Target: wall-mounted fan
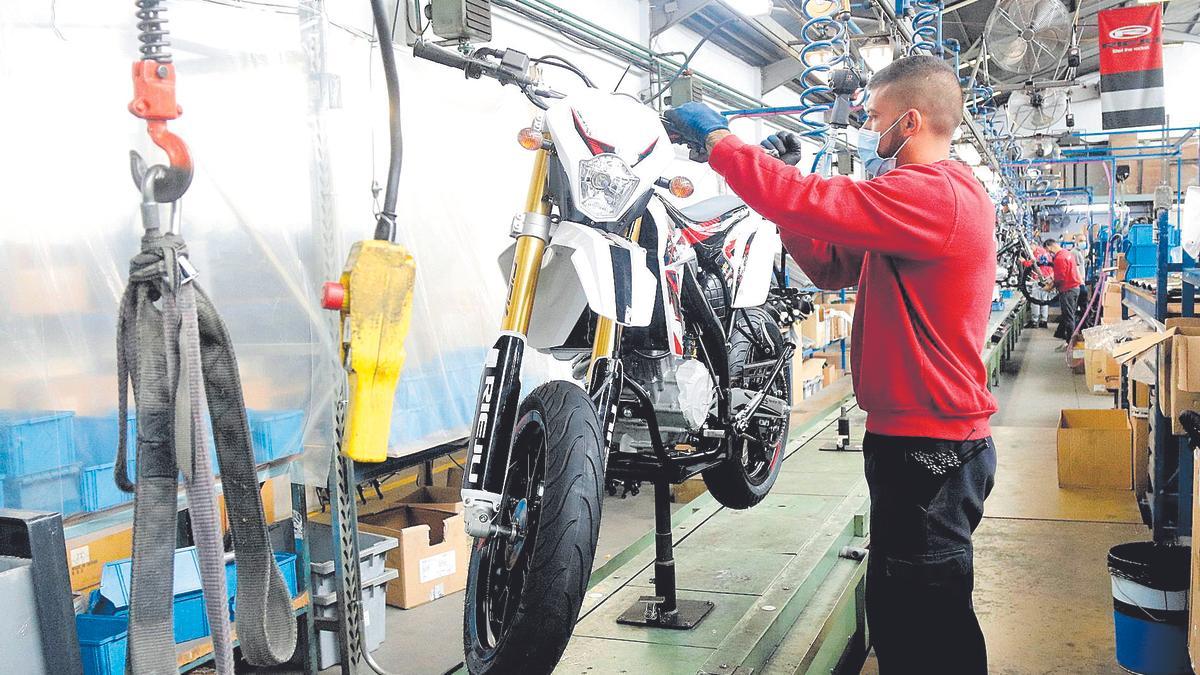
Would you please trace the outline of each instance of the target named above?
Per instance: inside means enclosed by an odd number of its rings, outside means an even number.
[[[1015,74],[1028,75],[1049,69],[1058,65],[1071,41],[1071,17],[1066,7],[1058,0],[999,0],[986,23],[984,37],[990,55],[1001,67]]]
[[[1058,147],[1052,137],[1038,136],[1023,138],[1018,141],[1018,145],[1020,149],[1020,154],[1023,159],[1044,159],[1053,158],[1058,155]]]
[[[1009,109],[1009,117],[1014,127],[1025,131],[1036,132],[1045,130],[1062,120],[1068,109],[1068,100],[1066,94],[1061,90],[1030,89],[1032,90],[1015,92],[1011,95],[1007,104]]]

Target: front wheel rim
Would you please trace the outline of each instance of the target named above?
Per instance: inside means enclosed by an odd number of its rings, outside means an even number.
[[[479,557],[475,582],[477,599],[470,611],[475,612],[476,636],[485,652],[495,651],[510,628],[518,610],[531,558],[535,549],[545,483],[546,436],[544,422],[538,412],[532,410],[517,422],[508,473],[509,478],[501,498],[501,507],[497,517],[501,526],[511,530],[511,534],[498,534],[476,543]]]

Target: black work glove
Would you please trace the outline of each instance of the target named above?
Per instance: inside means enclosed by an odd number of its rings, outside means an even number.
[[[794,166],[801,160],[802,149],[800,137],[795,133],[788,131],[782,131],[770,136],[761,142],[763,148],[774,153],[780,160],[789,165]]]

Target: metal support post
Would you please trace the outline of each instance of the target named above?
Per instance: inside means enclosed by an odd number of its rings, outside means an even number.
[[[854,445],[850,444],[851,430],[850,420],[848,416],[849,410],[849,406],[843,405],[840,410],[840,414],[837,423],[838,440],[834,443],[827,443],[818,448],[822,451],[835,452],[862,452],[862,445]]]
[[[714,602],[678,599],[673,548],[670,500],[670,482],[661,476],[655,480],[655,519],[656,523],[655,596],[642,596],[616,620],[619,624],[684,630],[694,628],[715,608]]]
[[[30,559],[33,590],[46,672],[67,675],[83,672],[77,634],[61,514],[0,509],[0,555]]]

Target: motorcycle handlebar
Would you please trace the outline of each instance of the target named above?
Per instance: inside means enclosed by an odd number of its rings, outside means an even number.
[[[413,46],[414,56],[463,71],[468,78],[478,79],[483,76],[498,80],[501,84],[513,83],[523,88],[529,87],[536,88],[538,83],[535,79],[529,77],[524,70],[528,65],[529,59],[524,54],[510,50],[499,51],[490,49],[483,49],[478,52],[499,59],[499,63],[494,63],[486,59],[473,56],[465,56],[420,39]],[[533,93],[554,97],[555,92],[538,90]],[[509,55],[513,57],[510,63]]]
[[[419,39],[413,46],[413,52],[414,56],[435,62],[445,66],[465,71],[474,61],[457,53]]]

